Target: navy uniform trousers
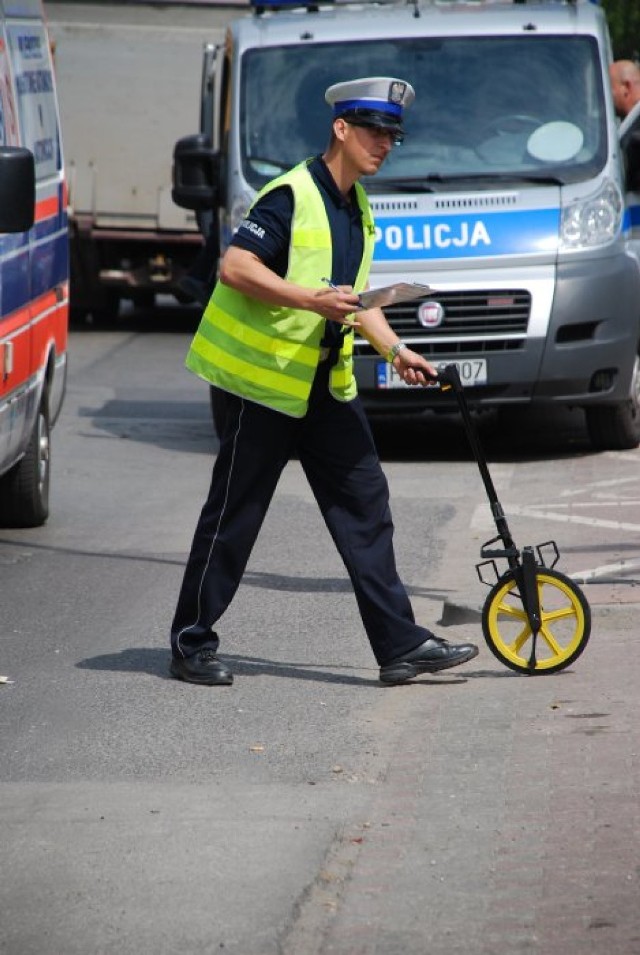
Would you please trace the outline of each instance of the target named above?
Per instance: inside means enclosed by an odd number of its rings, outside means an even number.
[[[281,473],[291,456],[297,454],[322,514],[351,579],[361,617],[377,661],[381,666],[418,646],[432,634],[416,624],[409,598],[396,570],[388,487],[360,399],[342,403],[331,396],[328,389],[330,360],[319,364],[305,417],[294,418],[226,393],[226,421],[208,495],[198,522],[173,621],[171,638],[174,657],[187,657],[205,648],[218,649],[218,637],[211,629],[230,604],[239,585]]]

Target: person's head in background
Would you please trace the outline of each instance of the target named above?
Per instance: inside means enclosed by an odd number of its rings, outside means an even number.
[[[609,71],[615,112],[623,120],[640,100],[640,67],[631,60],[618,60],[611,64]]]

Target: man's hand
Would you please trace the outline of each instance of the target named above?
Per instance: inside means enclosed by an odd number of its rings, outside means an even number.
[[[326,288],[318,290],[314,293],[312,309],[326,319],[350,327],[359,327],[360,323],[351,317],[359,305],[359,297],[353,291],[351,286],[340,286],[336,288]]]
[[[402,348],[395,357],[392,364],[395,369],[404,381],[409,385],[418,385],[423,386],[433,385],[437,377],[437,369],[432,365],[421,355],[407,348]]]
[[[232,245],[227,250],[220,264],[220,277],[223,283],[254,299],[276,306],[315,312],[328,320],[352,327],[358,327],[360,323],[353,319],[353,313],[358,309],[359,297],[353,291],[351,286],[332,287],[320,289],[310,288],[293,283],[281,277],[263,263],[256,254]]]

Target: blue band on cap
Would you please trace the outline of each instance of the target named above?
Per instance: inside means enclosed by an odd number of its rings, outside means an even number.
[[[402,116],[402,106],[385,100],[361,99],[342,101],[334,105],[334,117],[338,117],[346,112],[356,109],[366,109],[384,112],[398,118]]]

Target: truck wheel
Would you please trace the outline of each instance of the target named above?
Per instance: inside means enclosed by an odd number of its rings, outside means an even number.
[[[50,424],[47,398],[45,393],[42,400],[25,454],[11,470],[0,479],[0,525],[7,527],[37,527],[45,522],[49,513],[50,456]]]
[[[155,294],[153,290],[144,290],[133,293],[132,300],[136,309],[147,310],[153,309],[155,305]]]
[[[636,356],[632,378],[631,395],[626,401],[613,405],[605,405],[586,408],[586,419],[589,436],[594,450],[623,450],[635,448],[640,444],[640,359]]]
[[[90,309],[94,325],[101,327],[110,327],[118,320],[121,299],[119,293],[115,290],[109,288],[100,304],[91,308]]]
[[[86,322],[88,311],[86,308],[72,306],[70,309],[70,324],[73,325],[83,324]]]

